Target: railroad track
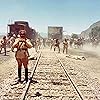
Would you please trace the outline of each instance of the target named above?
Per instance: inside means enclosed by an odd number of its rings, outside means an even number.
[[[25,97],[29,88],[31,82],[34,74],[37,66],[40,58],[41,56],[41,51],[40,53],[35,64],[34,68],[31,73],[30,78],[26,85],[26,86],[23,91],[21,98],[19,99],[24,100],[25,100]]]
[[[45,54],[49,52],[43,52],[39,57],[35,65],[35,67],[33,71],[32,72],[31,76],[31,80],[29,80],[26,86],[22,95],[21,96],[21,100],[55,100],[53,99],[60,100],[84,100],[83,96],[75,84],[72,80],[71,78],[66,71],[63,64],[59,58],[58,59],[57,55],[52,52],[50,52],[50,55],[49,53],[47,57],[47,54]],[[33,81],[33,83],[29,83],[31,82],[32,79]]]
[[[82,96],[83,100],[100,100],[100,92],[98,91],[100,87],[100,85],[95,81],[94,83],[94,79],[90,78],[91,77],[87,74],[89,73],[87,73],[83,70],[79,68],[79,67],[75,65],[73,61],[72,62],[72,63],[69,62],[71,61],[65,58],[67,57],[61,57],[59,54],[58,57],[59,57],[61,62],[63,62],[62,67],[65,66],[64,69],[67,73],[70,78],[75,85],[76,88]],[[97,88],[98,86],[98,90]]]
[[[28,80],[27,84],[19,84],[11,87],[11,88],[9,91],[9,97],[6,99],[0,99],[3,100],[10,100],[9,98],[11,98],[11,100],[100,100],[93,94],[93,91],[88,87],[88,83],[83,84],[85,83],[83,82],[87,80],[85,80],[81,82],[79,80],[80,80],[78,72],[76,75],[75,73],[73,69],[73,68],[66,67],[66,61],[63,60],[65,59],[58,59],[60,58],[59,54],[57,54],[51,51],[48,51],[48,49],[44,50],[42,50],[42,53],[40,53],[36,61],[32,61],[31,67],[33,63],[34,65],[29,72],[29,82]],[[7,96],[7,95],[8,94],[4,95]],[[85,77],[84,75],[83,77]],[[78,81],[78,84],[77,82]]]

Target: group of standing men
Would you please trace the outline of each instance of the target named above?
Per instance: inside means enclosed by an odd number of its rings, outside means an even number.
[[[58,52],[59,54],[61,50],[60,49],[60,43],[59,39],[55,39],[51,40],[51,45],[50,49],[52,49],[54,46],[54,50],[55,52],[56,48],[58,48]],[[63,54],[65,52],[67,55],[68,51],[68,40],[65,38],[63,42]]]

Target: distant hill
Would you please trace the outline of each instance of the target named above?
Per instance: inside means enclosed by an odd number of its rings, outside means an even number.
[[[97,26],[99,26],[100,28],[100,21],[97,22],[92,24],[87,30],[83,31],[82,31],[80,35],[85,38],[88,38],[89,36],[90,31],[91,33],[91,29]]]

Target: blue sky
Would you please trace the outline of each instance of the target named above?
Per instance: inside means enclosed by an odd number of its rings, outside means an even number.
[[[8,32],[7,31],[7,24],[12,22],[12,23],[17,20],[21,20],[28,21],[31,28],[32,26],[37,31],[43,33],[47,33],[48,29],[47,31],[49,25],[52,26],[63,26],[64,28],[64,32],[65,30],[67,34],[75,33],[79,33],[78,34],[82,31],[86,29],[92,24],[100,20],[100,0],[0,0],[0,34]]]

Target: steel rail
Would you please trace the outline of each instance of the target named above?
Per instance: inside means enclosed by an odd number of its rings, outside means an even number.
[[[30,79],[28,81],[26,85],[20,98],[20,100],[25,100],[26,95],[30,86],[30,84],[31,82],[36,69],[40,58],[41,56],[41,52],[40,52],[36,62],[32,71],[31,76],[30,74]]]
[[[62,62],[56,54],[57,53],[54,53],[57,58],[59,61],[61,65],[61,66],[63,69],[65,73],[65,76],[68,77],[68,78],[72,84],[78,94],[81,99],[82,100],[84,100],[84,98],[82,94],[75,83],[67,72],[67,71],[64,66]]]

